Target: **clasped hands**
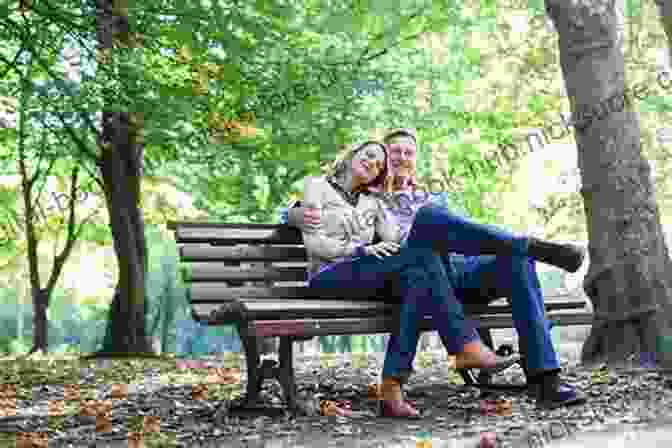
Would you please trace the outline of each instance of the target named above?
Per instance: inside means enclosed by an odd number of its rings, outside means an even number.
[[[365,255],[373,255],[380,259],[381,259],[385,256],[391,256],[399,250],[400,246],[399,244],[392,242],[378,242],[380,243],[367,245],[363,248]],[[305,207],[303,215],[304,217],[304,226],[311,228],[315,228],[319,226],[321,221],[321,211],[319,208]]]

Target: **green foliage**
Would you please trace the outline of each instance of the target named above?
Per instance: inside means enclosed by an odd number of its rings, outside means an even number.
[[[233,8],[220,2],[203,3],[146,1],[129,4],[130,36],[142,45],[118,46],[109,54],[97,54],[91,42],[95,41],[95,11],[86,3],[70,0],[45,6],[38,1],[30,15],[0,9],[0,74],[0,98],[16,99],[23,88],[25,95],[24,145],[32,167],[50,165],[55,179],[66,180],[73,165],[82,166],[82,191],[98,194],[96,157],[99,153],[95,114],[102,110],[129,110],[140,114],[146,175],[171,178],[179,190],[191,194],[195,207],[214,221],[277,222],[279,210],[291,195],[300,193],[302,177],[319,173],[321,165],[333,158],[340,146],[368,138],[370,130],[403,126],[419,129],[421,177],[447,170],[456,178],[456,196],[475,219],[490,220],[495,212],[486,201],[502,174],[501,167],[489,163],[481,147],[466,138],[469,130],[478,130],[483,143],[494,145],[511,139],[512,115],[498,110],[488,113],[465,110],[464,87],[481,75],[483,51],[467,46],[465,36],[473,31],[493,28],[497,5],[493,0],[480,0],[477,17],[466,15],[462,2],[447,0],[404,1],[392,8],[387,0],[327,4],[317,0],[289,4],[275,0],[250,2],[245,8]],[[161,336],[164,352],[175,350],[178,319],[191,319],[184,291],[177,274],[176,245],[148,227],[149,258],[146,285],[147,333]],[[67,292],[56,290],[50,304],[50,325],[57,325],[53,341],[78,331],[82,346],[93,351],[104,335],[107,305],[68,305]],[[0,174],[15,174],[19,137],[16,129],[0,129]],[[26,247],[17,226],[0,228],[3,255],[19,254]],[[104,219],[84,225],[80,238],[109,246],[112,237]],[[10,222],[17,204],[17,189],[0,189],[0,222]],[[53,208],[42,215],[40,234],[54,236],[63,232]],[[81,55],[79,76],[70,76],[65,51],[78,50]],[[432,47],[419,39],[432,33],[441,38],[442,62],[437,63]],[[232,330],[206,329],[208,337],[234,337]],[[418,106],[419,85],[429,84],[426,106]],[[447,163],[437,163],[436,145],[446,143]],[[542,111],[539,99],[531,99],[531,109]]]
[[[528,9],[533,16],[541,16],[545,15],[545,9],[544,0],[528,0]]]
[[[636,18],[641,16],[642,9],[641,0],[626,0],[625,2],[624,15],[629,18]]]
[[[472,27],[483,27],[487,19],[463,16],[460,1],[420,1],[393,8],[383,0],[331,6],[309,1],[290,5],[274,1],[252,3],[249,8],[234,10],[214,3],[210,9],[198,4],[175,4],[177,14],[157,15],[158,2],[135,3],[130,10],[131,31],[141,30],[142,46],[114,49],[106,64],[96,66],[95,78],[91,70],[96,54],[75,39],[92,36],[90,9],[81,16],[61,15],[76,3],[60,5],[54,12],[39,8],[28,20],[33,22],[48,13],[58,30],[51,39],[52,45],[44,48],[28,44],[26,49],[36,61],[36,75],[30,85],[34,93],[33,100],[47,111],[33,116],[43,126],[50,120],[49,137],[76,144],[62,149],[89,165],[95,151],[95,136],[91,135],[92,113],[111,103],[142,113],[147,174],[175,177],[181,190],[191,192],[197,206],[219,221],[274,222],[278,210],[298,188],[302,177],[319,172],[319,164],[334,157],[338,146],[364,138],[369,129],[404,125],[439,133],[451,124],[445,108],[459,100],[463,83],[478,75],[480,55],[477,49],[464,48],[462,36]],[[444,34],[451,52],[451,61],[442,65],[433,64],[430,48],[418,47],[418,36],[431,31]],[[244,114],[253,115],[257,136],[235,139],[221,129]],[[57,55],[66,48],[80,48],[82,63],[81,80],[64,78],[66,63]],[[419,111],[415,103],[417,82],[430,79],[433,84],[431,109]],[[90,226],[83,237],[105,243],[110,234]],[[383,90],[364,93],[353,88],[364,80],[375,80]],[[26,36],[8,33],[8,60]],[[63,112],[69,116],[67,131],[59,122]],[[15,83],[20,70],[16,67],[7,67]],[[481,2],[482,16],[495,4]],[[12,83],[2,85],[10,92]],[[46,84],[36,82],[44,76]]]
[[[648,96],[643,99],[640,104],[640,112],[646,112],[667,113],[672,112],[672,100],[668,97],[661,95],[655,96]]]

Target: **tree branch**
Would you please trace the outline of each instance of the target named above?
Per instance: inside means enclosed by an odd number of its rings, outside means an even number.
[[[22,54],[25,50],[22,44],[15,56],[13,61],[10,61],[0,54],[0,57],[3,61],[8,66],[0,76],[0,79],[4,79],[8,72],[13,69],[18,73],[21,73],[18,69],[17,64],[18,60]]]
[[[34,56],[37,60],[39,64],[47,73],[62,92],[68,96],[74,96],[72,91],[67,86],[61,78],[57,76],[49,67],[47,63],[35,53]],[[91,132],[99,138],[103,138],[98,132],[94,124],[89,118],[88,114],[79,112],[80,117],[81,116]],[[77,145],[81,148],[84,148],[85,154],[95,159],[96,157],[89,153],[85,145]],[[69,129],[70,127],[66,125],[62,114],[56,112],[64,126]]]
[[[77,183],[79,171],[79,166],[76,166],[72,169],[69,208],[69,214],[67,226],[67,233],[65,245],[61,252],[56,256],[52,267],[52,271],[45,289],[48,291],[52,291],[61,273],[63,267],[72,250],[76,241],[75,222],[76,218],[75,214],[77,187]]]
[[[36,238],[33,218],[32,189],[33,185],[27,171],[26,162],[25,145],[26,107],[28,92],[27,85],[32,66],[32,59],[27,68],[28,74],[21,78],[22,82],[22,90],[19,108],[19,124],[18,163],[22,186],[22,194],[24,202],[25,212],[25,220],[26,238],[28,246],[28,255],[31,289],[34,291],[39,290],[40,286],[39,267],[37,255],[37,248],[38,242]]]

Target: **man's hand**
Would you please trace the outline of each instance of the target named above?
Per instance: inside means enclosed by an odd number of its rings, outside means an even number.
[[[400,248],[399,244],[391,242],[381,242],[374,245],[368,245],[364,247],[364,252],[368,255],[373,255],[381,259],[385,256],[390,256],[397,252]]]
[[[416,184],[416,180],[414,176],[399,176],[397,185],[399,190],[404,191],[411,189],[412,185]]]

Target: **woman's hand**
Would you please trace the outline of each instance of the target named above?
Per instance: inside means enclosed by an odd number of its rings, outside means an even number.
[[[400,248],[399,244],[392,242],[387,242],[383,241],[374,245],[368,245],[364,247],[364,252],[368,255],[373,255],[381,259],[385,256],[390,256],[397,252]]]
[[[371,185],[367,187],[367,190],[371,193],[380,193],[384,192],[384,190],[383,185]]]
[[[305,206],[303,215],[304,219],[304,225],[307,227],[319,227],[321,220],[321,209],[319,208]]]

